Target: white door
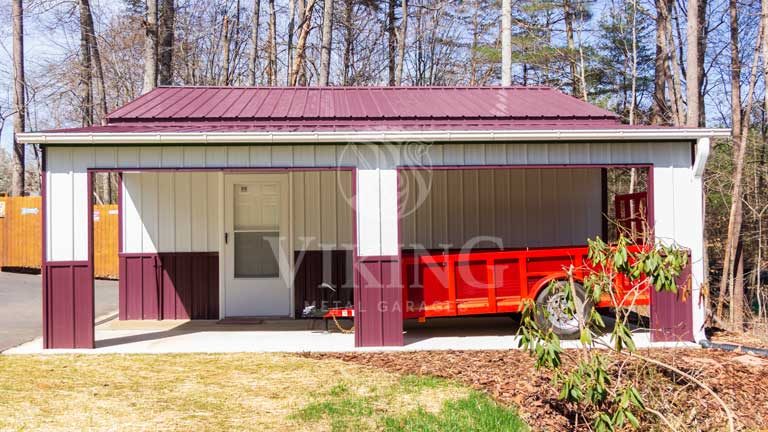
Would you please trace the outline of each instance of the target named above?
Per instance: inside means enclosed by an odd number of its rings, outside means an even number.
[[[225,317],[290,316],[290,263],[288,174],[241,174],[225,176]]]

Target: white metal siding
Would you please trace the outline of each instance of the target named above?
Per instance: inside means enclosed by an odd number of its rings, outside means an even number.
[[[529,247],[584,244],[586,240],[600,234],[602,226],[601,175],[599,168],[527,169],[495,170],[409,170],[401,172],[401,183],[406,190],[404,198],[402,228],[403,242],[406,247],[421,248],[462,247],[476,236],[498,237],[504,247]],[[485,246],[499,245],[485,242]]]
[[[358,167],[357,184],[357,224],[358,252],[360,256],[392,254],[397,251],[396,222],[397,218],[395,169],[400,165],[460,165],[607,164],[654,163],[656,190],[655,206],[657,233],[680,241],[691,241],[689,235],[678,236],[675,230],[674,206],[689,214],[694,210],[683,203],[675,203],[666,182],[675,180],[671,172],[678,172],[678,184],[682,178],[691,179],[690,143],[590,143],[438,144],[421,147],[413,145],[401,146],[393,144],[369,145],[182,146],[176,147],[48,147],[49,185],[49,210],[54,210],[58,217],[48,222],[62,228],[49,231],[49,256],[58,258],[79,256],[85,259],[85,228],[74,229],[74,214],[84,214],[84,200],[75,196],[86,191],[73,191],[73,184],[84,184],[84,167],[90,166],[102,168],[187,167],[273,167],[346,165]],[[180,199],[189,199],[191,193],[188,182],[178,182],[172,189],[158,174],[158,187],[167,196],[172,193]],[[192,229],[192,224],[206,220],[188,220],[189,213],[175,215],[174,235],[179,235]],[[174,239],[174,246],[182,250],[190,250],[213,242],[212,233],[204,240],[200,237],[193,242]],[[692,199],[694,185],[686,185],[679,192],[683,199]],[[526,193],[535,193],[540,185],[526,183]],[[170,241],[170,234],[159,228],[158,232],[164,243]],[[544,227],[536,227],[534,231],[543,237],[548,232]],[[435,223],[448,226],[457,222],[452,218]],[[511,193],[509,206],[521,197]],[[216,215],[205,212],[205,217],[215,221]],[[526,214],[527,219],[535,220],[538,214]],[[700,228],[688,227],[680,229],[696,230],[699,235]],[[168,201],[163,199],[157,206],[165,205]],[[450,177],[445,181],[456,182],[456,178]],[[177,173],[183,177],[192,173]],[[510,236],[521,235],[513,232]]]
[[[142,172],[142,173],[123,173],[123,252],[131,253],[180,252],[195,252],[218,251],[218,195],[219,191],[218,172]]]
[[[352,193],[352,176],[350,171],[325,171],[298,171],[292,173],[294,249],[299,250],[347,249],[353,248],[352,213],[353,198]]]
[[[218,228],[219,172],[156,172],[124,173],[123,178],[123,223],[124,253],[187,252],[217,251],[219,238]],[[293,211],[294,249],[299,250],[310,250],[351,248],[353,243],[352,234],[352,211],[351,172],[326,171],[293,172]]]

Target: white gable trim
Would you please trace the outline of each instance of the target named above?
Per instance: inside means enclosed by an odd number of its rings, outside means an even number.
[[[389,142],[456,142],[545,141],[633,140],[674,140],[725,137],[730,136],[730,129],[704,128],[675,129],[671,128],[654,128],[626,129],[543,130],[473,131],[395,131],[377,132],[373,131],[355,132],[328,131],[322,132],[170,132],[162,133],[130,132],[103,132],[99,133],[67,132],[50,133],[34,132],[17,134],[17,140],[23,143],[46,144],[217,144],[237,143],[248,144],[307,143]]]

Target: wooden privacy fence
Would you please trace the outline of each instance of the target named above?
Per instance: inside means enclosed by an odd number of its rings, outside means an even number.
[[[40,197],[0,197],[0,268],[14,268],[37,269],[41,268],[42,250],[42,213]],[[94,253],[95,277],[118,278],[118,210],[117,205],[95,205],[93,214],[94,222]]]
[[[94,257],[94,272],[96,277],[117,279],[119,274],[118,261],[118,235],[119,223],[118,206],[114,204],[112,205],[94,205],[93,210],[93,216],[94,220],[93,227]]]

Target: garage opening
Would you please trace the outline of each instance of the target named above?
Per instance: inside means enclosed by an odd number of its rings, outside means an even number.
[[[485,318],[509,316],[521,311],[525,300],[546,301],[544,289],[550,281],[566,278],[566,268],[573,265],[578,275],[586,260],[588,239],[600,238],[615,241],[620,230],[640,242],[649,236],[649,171],[647,167],[559,167],[509,168],[435,169],[404,169],[400,171],[401,213],[401,242],[404,319],[424,323],[436,318],[479,317]],[[633,300],[633,307],[647,305],[650,297],[647,293]],[[598,308],[611,306],[608,301],[597,304]],[[464,330],[469,321],[456,324]],[[511,330],[504,324],[503,331]]]

